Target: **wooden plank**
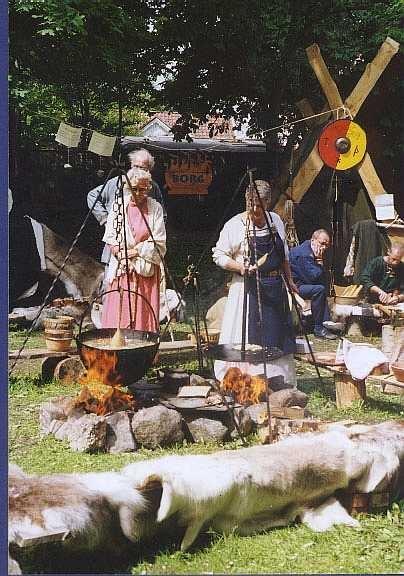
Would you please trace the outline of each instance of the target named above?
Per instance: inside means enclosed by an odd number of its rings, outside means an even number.
[[[202,386],[184,386],[179,389],[177,396],[181,398],[197,397],[206,398],[210,392],[212,388],[210,385],[206,386],[200,385]]]
[[[368,95],[375,85],[381,75],[393,57],[399,50],[400,44],[388,36],[381,46],[378,52],[372,62],[367,64],[364,72],[353,90],[345,102],[346,107],[348,108],[352,116],[355,117]]]
[[[380,179],[375,169],[371,159],[367,151],[363,160],[359,165],[358,170],[359,174],[373,204],[375,205],[375,200],[378,195],[387,194]]]
[[[30,538],[26,538],[17,533],[15,541],[18,546],[22,548],[28,547],[45,544],[52,542],[59,542],[63,541],[67,538],[70,533],[69,530],[62,529],[58,531],[46,533],[40,536]]]
[[[322,368],[334,373],[344,373],[349,374],[345,366],[341,364],[331,365],[326,363],[322,363],[320,361],[316,363]],[[295,359],[304,362],[314,365],[312,358],[310,354],[295,354]]]
[[[336,84],[331,76],[329,71],[322,57],[320,49],[316,43],[306,48],[306,53],[310,64],[319,81],[320,84],[326,97],[331,109],[333,109],[344,106],[343,102]],[[336,111],[332,114],[336,119]]]
[[[309,155],[301,166],[292,183],[288,188],[286,192],[290,197],[293,191],[293,202],[299,202],[310,187],[319,173],[324,164],[318,152],[317,145],[316,143]],[[277,205],[277,211],[282,208],[287,198],[284,194]]]
[[[20,359],[30,359],[50,357],[62,357],[68,355],[78,355],[77,348],[73,347],[68,350],[61,352],[50,351],[46,348],[25,349],[21,352]],[[8,359],[15,359],[18,355],[18,351],[9,351]]]
[[[196,350],[196,344],[192,344],[190,340],[184,340],[182,341],[173,341],[161,342],[159,347],[159,351],[164,352],[173,351]]]
[[[273,417],[283,419],[291,419],[289,420],[298,419],[304,419],[304,408],[296,406],[292,407],[282,407],[270,406],[270,412],[271,418]],[[265,424],[267,421],[267,412],[265,408],[262,413],[258,416],[257,420],[259,425]]]

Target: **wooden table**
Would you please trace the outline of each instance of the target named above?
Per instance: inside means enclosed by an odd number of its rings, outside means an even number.
[[[366,380],[355,380],[347,369],[344,364],[329,364],[316,359],[318,366],[327,370],[334,374],[334,381],[336,392],[336,402],[337,408],[340,408],[350,406],[355,400],[366,400]],[[310,354],[295,354],[295,358],[300,361],[314,365],[314,363]]]

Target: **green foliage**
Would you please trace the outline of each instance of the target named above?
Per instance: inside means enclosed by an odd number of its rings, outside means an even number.
[[[153,43],[151,34],[148,28],[149,12],[146,1],[130,1],[118,3],[112,0],[76,0],[30,1],[14,0],[10,5],[10,106],[17,118],[18,138],[39,143],[48,129],[48,139],[52,141],[60,119],[94,129],[103,129],[108,132],[116,133],[118,125],[117,105],[124,107],[125,121],[128,127],[135,126],[142,120],[138,109],[147,107],[153,90],[151,83],[154,67],[150,57],[150,49]],[[39,119],[32,123],[34,117]]]
[[[267,2],[252,0],[248,3],[236,0],[231,3],[215,1],[204,2],[176,0],[169,0],[163,3],[156,2],[155,30],[157,34],[165,39],[160,56],[172,64],[166,74],[164,96],[168,105],[184,114],[184,121],[178,127],[178,138],[184,137],[189,127],[191,113],[202,119],[215,112],[241,120],[250,115],[251,132],[256,133],[279,123],[279,114],[293,118],[296,101],[306,97],[314,104],[321,104],[321,90],[306,57],[305,48],[315,42],[320,45],[324,58],[344,98],[362,73],[367,62],[373,58],[382,41],[389,35],[399,42],[404,37],[401,22],[404,11],[401,1],[363,3],[356,0],[308,0],[301,2],[278,0]]]
[[[404,37],[402,22],[404,11],[402,0],[379,0],[369,3],[352,0],[308,0],[299,3],[293,0],[251,1],[191,0],[92,0],[10,0],[10,75],[11,105],[21,111],[24,136],[41,141],[47,127],[52,134],[55,127],[42,121],[28,123],[38,110],[36,104],[40,100],[27,94],[31,91],[60,117],[62,106],[67,121],[115,133],[119,116],[115,112],[118,101],[124,108],[125,134],[137,130],[139,110],[146,110],[156,104],[181,112],[183,116],[176,128],[176,138],[184,138],[196,125],[194,117],[204,122],[208,115],[217,113],[241,121],[249,116],[251,132],[258,134],[279,123],[279,116],[293,119],[296,114],[295,102],[305,97],[318,107],[322,104],[322,93],[306,57],[305,48],[315,41],[320,45],[324,58],[344,97],[348,94],[387,35],[400,42]],[[151,83],[158,77],[163,78],[162,89],[156,93]],[[298,124],[291,135],[291,142],[301,133],[303,126]],[[387,110],[386,116],[396,122],[399,111]],[[266,133],[267,140],[277,142],[276,133]],[[392,90],[400,90],[398,79]],[[130,118],[132,108],[136,118]]]

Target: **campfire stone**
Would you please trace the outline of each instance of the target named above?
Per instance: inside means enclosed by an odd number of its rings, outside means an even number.
[[[286,383],[283,375],[276,375],[278,376],[270,377],[268,383],[270,388],[272,392],[276,392],[281,390],[293,388],[294,387],[290,384]]]
[[[267,413],[267,406],[266,402],[260,402],[262,403],[253,404],[245,408],[245,410],[250,417],[252,421],[253,425],[254,430],[255,429],[261,421],[260,416]]]
[[[308,397],[305,393],[293,388],[291,389],[286,389],[275,392],[269,396],[269,402],[270,406],[277,407],[285,407],[298,406],[303,408],[307,405],[308,401]]]
[[[183,386],[189,385],[189,375],[185,370],[181,369],[170,369],[160,373],[163,377],[163,382],[166,388],[169,392],[177,393],[178,389]]]
[[[222,442],[228,434],[228,428],[221,423],[220,421],[206,418],[198,418],[188,423],[188,427],[194,442]]]
[[[180,442],[184,439],[184,434],[182,428],[182,418],[178,412],[160,405],[142,409],[135,414],[132,421],[132,428],[136,442],[147,448],[153,449],[159,446],[168,446]]]
[[[40,407],[39,414],[40,434],[45,435],[52,433],[55,427],[54,421],[60,422],[61,425],[66,421],[68,413],[72,410],[73,402],[71,398],[60,396],[43,403]]]
[[[254,427],[254,423],[249,414],[244,407],[234,407],[234,416],[242,435],[246,436],[252,432]],[[240,437],[237,430],[230,415],[229,416],[228,425],[229,427],[231,438],[236,439]]]
[[[128,412],[124,411],[119,411],[105,417],[107,424],[107,429],[106,450],[112,453],[131,452],[136,451],[136,445],[131,426],[130,416]]]
[[[71,421],[71,430],[69,433],[68,438],[71,449],[76,451],[93,453],[94,452],[105,451],[106,447],[107,431],[107,423],[104,417],[101,417],[94,414],[85,414],[80,419]]]
[[[196,374],[191,374],[189,378],[190,386],[205,386],[210,384],[206,379]]]

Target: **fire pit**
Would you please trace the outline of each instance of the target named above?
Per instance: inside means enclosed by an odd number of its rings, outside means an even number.
[[[98,377],[102,383],[111,385],[111,383],[127,386],[133,384],[143,376],[151,366],[159,346],[159,333],[125,329],[121,330],[126,342],[125,347],[115,349],[110,346],[111,339],[116,331],[115,327],[82,332],[76,336],[77,348],[81,359],[87,371],[96,369]]]

